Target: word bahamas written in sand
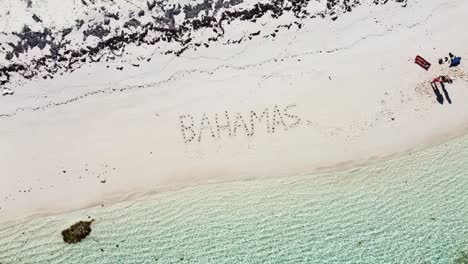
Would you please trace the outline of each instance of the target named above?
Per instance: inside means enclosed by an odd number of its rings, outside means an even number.
[[[261,129],[269,133],[274,133],[279,129],[286,130],[297,127],[301,122],[301,118],[292,112],[297,105],[291,104],[284,107],[277,106],[267,107],[260,111],[251,110],[247,113],[240,113],[238,112],[232,113],[225,111],[221,113],[207,114],[202,114],[199,119],[195,119],[193,115],[187,114],[180,116],[180,127],[182,134],[185,143],[190,143],[194,141],[200,142],[205,139],[211,138],[220,139],[223,137],[234,137],[242,134],[251,137],[255,135],[255,130]]]

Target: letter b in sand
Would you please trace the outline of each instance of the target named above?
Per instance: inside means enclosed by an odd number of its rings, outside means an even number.
[[[194,124],[194,120],[192,116],[188,114],[186,115],[180,116],[181,131],[184,139],[185,143],[188,143],[192,141],[195,137]]]

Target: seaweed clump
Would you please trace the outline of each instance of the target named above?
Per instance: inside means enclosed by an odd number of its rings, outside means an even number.
[[[465,252],[461,252],[457,258],[455,259],[455,263],[458,264],[468,264],[468,251],[463,251]]]
[[[78,243],[79,242],[90,234],[92,230],[90,225],[94,222],[94,218],[90,221],[80,221],[74,224],[70,227],[69,228],[62,231],[62,234],[64,242],[70,244]]]

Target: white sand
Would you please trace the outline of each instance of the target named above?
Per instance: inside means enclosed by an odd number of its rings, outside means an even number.
[[[234,46],[212,45],[207,49],[186,52],[179,58],[155,54],[151,62],[142,62],[139,68],[126,68],[123,72],[95,64],[50,80],[35,80],[17,88],[13,96],[0,97],[0,113],[16,113],[13,117],[0,118],[0,223],[5,225],[23,221],[37,214],[57,213],[110,202],[165,189],[206,182],[303,174],[320,170],[362,164],[438,143],[465,132],[468,125],[468,75],[465,61],[453,71],[436,62],[439,57],[447,56],[449,51],[468,59],[468,36],[465,32],[468,2],[464,0],[418,0],[403,8],[391,4],[382,7],[362,6],[332,23],[327,20],[311,20],[301,29],[279,32],[277,39],[259,38]],[[442,73],[457,77],[455,83],[446,86],[453,103],[438,104],[429,83],[432,78]],[[242,126],[232,135],[237,111],[250,127],[250,110],[260,114],[267,108],[269,112],[270,132],[264,124],[254,121],[255,130],[250,137]],[[185,144],[179,117],[188,114],[194,117],[195,140]],[[106,91],[65,104],[35,111],[31,108],[64,101],[97,90]],[[229,111],[231,131],[222,130],[218,136],[215,121],[215,113],[225,123],[224,111]],[[434,64],[428,73],[412,62],[418,53]],[[206,115],[199,143],[202,115]],[[207,119],[214,131],[215,139],[211,135]],[[190,136],[190,129],[185,129],[186,136]],[[274,119],[275,104],[278,110]],[[287,126],[285,131],[281,117]]]

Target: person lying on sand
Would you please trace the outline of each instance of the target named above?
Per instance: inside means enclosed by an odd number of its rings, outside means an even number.
[[[453,82],[452,78],[448,77],[450,76],[446,76],[440,75],[442,76],[439,76],[433,79],[432,83],[451,83]]]

